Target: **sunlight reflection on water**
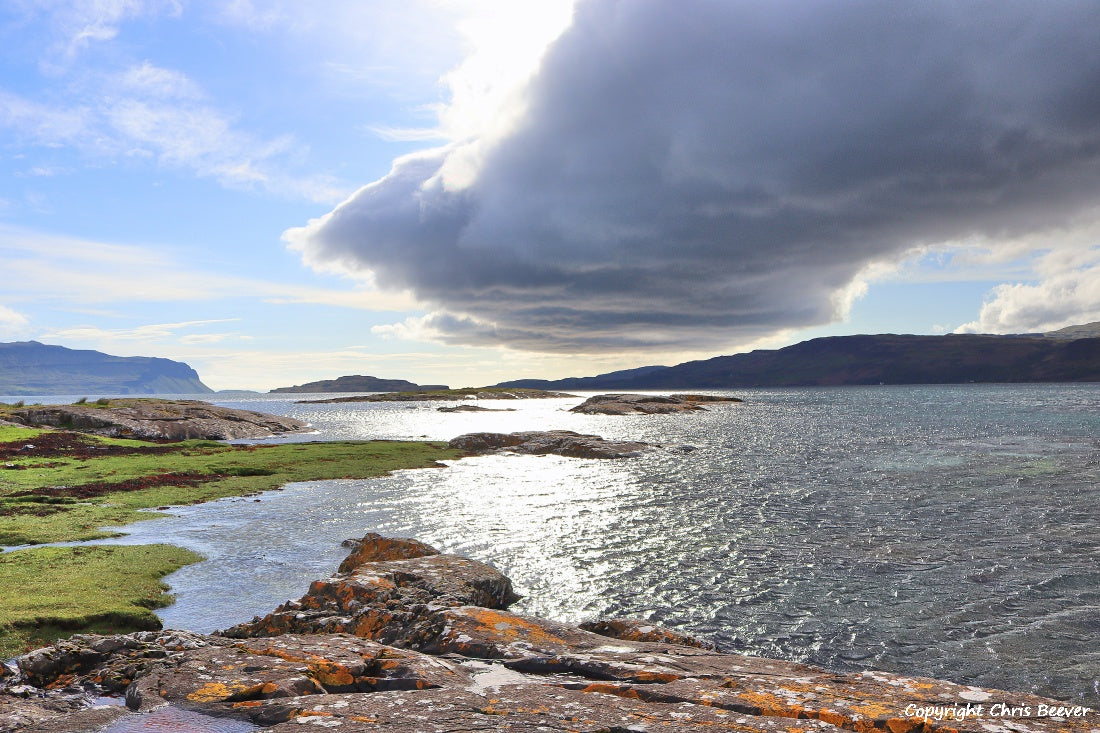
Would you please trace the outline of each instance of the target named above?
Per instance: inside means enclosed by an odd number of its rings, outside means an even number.
[[[280,398],[226,404],[293,415],[310,421],[325,438],[449,438],[464,432],[564,428],[601,435],[699,447],[694,453],[654,452],[630,461],[596,461],[555,457],[492,456],[464,459],[445,469],[406,471],[378,480],[310,482],[265,495],[173,510],[177,517],[135,525],[127,542],[169,541],[196,549],[211,559],[170,576],[179,601],[161,613],[166,625],[208,631],[265,613],[280,601],[303,594],[311,580],[331,573],[345,552],[339,541],[371,531],[420,538],[442,549],[491,562],[508,574],[525,596],[515,610],[566,620],[613,614],[640,617],[706,636],[728,648],[848,669],[870,667],[1099,701],[1100,655],[1093,642],[1100,631],[1100,450],[1100,386],[979,386],[749,391],[748,402],[687,416],[605,417],[566,413],[578,399],[497,403],[518,412],[441,414],[430,404],[298,405]]]

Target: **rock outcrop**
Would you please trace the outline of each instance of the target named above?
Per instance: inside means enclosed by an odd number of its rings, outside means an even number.
[[[514,408],[488,408],[477,405],[465,404],[454,406],[442,406],[435,409],[439,412],[448,413],[479,412],[498,412],[509,411],[514,412]]]
[[[640,394],[605,394],[592,397],[569,411],[584,414],[622,415],[643,414],[663,414],[692,412],[705,410],[701,403],[738,403],[744,401],[739,398],[696,394],[658,395]]]
[[[300,400],[299,403],[314,404],[360,402],[414,402],[437,401],[543,399],[576,397],[574,395],[536,389],[488,387],[438,390],[391,392],[314,400]]]
[[[648,443],[629,441],[610,441],[598,436],[582,434],[571,431],[559,430],[555,431],[527,431],[504,434],[487,432],[464,434],[449,441],[449,446],[473,454],[504,452],[533,455],[555,454],[570,457],[608,459],[637,457],[646,450],[656,447]]]
[[[314,584],[303,599],[215,636],[169,631],[112,636],[80,635],[18,658],[19,673],[0,680],[0,731],[92,731],[117,718],[113,731],[151,730],[155,720],[176,721],[164,730],[269,730],[278,733],[323,728],[349,732],[502,731],[583,731],[589,733],[736,731],[750,733],[1093,733],[1099,724],[1095,711],[1034,696],[879,672],[841,674],[794,663],[722,653],[675,632],[639,623],[602,622],[593,626],[610,637],[573,626],[510,613],[505,609],[516,598],[506,577],[485,564],[446,554],[412,540],[388,540],[373,534],[354,544],[353,556],[336,576]],[[116,705],[93,705],[103,693],[115,695]]]
[[[306,423],[290,418],[257,412],[219,407],[197,400],[173,400],[121,398],[86,404],[31,406],[10,410],[5,413],[6,419],[26,426],[62,428],[66,430],[116,437],[150,440],[223,439],[265,438],[287,433],[301,432],[309,428]]]

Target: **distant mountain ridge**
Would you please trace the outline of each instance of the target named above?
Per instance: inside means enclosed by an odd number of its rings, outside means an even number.
[[[932,384],[982,382],[1100,382],[1100,324],[1090,324],[1047,334],[922,336],[916,335],[865,335],[817,338],[776,350],[762,350],[689,362],[670,367],[652,367],[581,378],[554,380],[524,379],[505,382],[498,386],[584,390],[618,390],[726,388],[895,384]],[[1078,334],[1093,334],[1082,338],[1074,337]]]
[[[360,392],[394,392],[440,390],[448,389],[447,385],[419,385],[402,379],[383,379],[370,376],[350,375],[331,380],[322,380],[295,386],[271,389],[270,393],[337,393]]]
[[[197,372],[185,363],[157,357],[121,357],[90,350],[76,350],[32,341],[0,343],[0,395],[86,394],[91,395],[178,394],[208,394],[214,391],[202,383]]]

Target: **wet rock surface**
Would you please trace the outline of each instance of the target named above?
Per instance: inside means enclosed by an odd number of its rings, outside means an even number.
[[[507,578],[486,564],[438,552],[422,543],[370,535],[352,543],[353,554],[336,575],[314,584],[303,598],[217,636],[168,631],[112,636],[84,635],[20,657],[18,673],[0,680],[0,731],[92,731],[115,719],[111,730],[140,731],[150,711],[191,715],[188,731],[229,730],[216,722],[285,733],[318,727],[346,731],[583,731],[589,733],[724,731],[783,733],[844,731],[898,733],[991,733],[1094,732],[1100,725],[1095,712],[1032,696],[878,672],[842,674],[788,662],[722,653],[677,632],[634,621],[598,621],[587,628],[512,614],[506,610],[516,597]],[[114,705],[102,705],[102,694],[118,695]]]
[[[687,394],[667,395],[632,394],[605,394],[591,397],[583,403],[571,409],[571,412],[584,414],[621,415],[644,414],[671,414],[701,411],[706,409],[702,404],[709,403],[739,403],[744,401],[738,398],[710,395]]]
[[[714,645],[691,636],[643,621],[631,619],[600,619],[580,623],[578,627],[583,630],[609,637],[627,641],[643,641],[688,646],[712,650],[717,650]]]
[[[647,450],[656,447],[647,443],[631,441],[609,441],[599,436],[583,434],[564,430],[548,431],[530,431],[511,433],[472,433],[459,436],[449,441],[449,447],[475,454],[501,452],[535,455],[555,454],[570,457],[608,459],[637,457]]]
[[[111,399],[104,406],[85,404],[32,406],[11,411],[6,418],[25,426],[62,428],[66,430],[116,437],[155,440],[211,439],[215,440],[261,438],[303,431],[309,427],[306,423],[291,418],[250,411],[220,407],[196,400],[125,399]]]

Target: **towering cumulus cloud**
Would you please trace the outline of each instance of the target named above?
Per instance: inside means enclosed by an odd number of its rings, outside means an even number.
[[[380,286],[407,289],[437,310],[415,324],[448,341],[551,351],[724,346],[789,327],[823,324],[839,316],[867,266],[896,260],[921,247],[970,238],[996,243],[1095,218],[1100,186],[1100,8],[1097,2],[957,2],[885,3],[878,0],[750,1],[581,0],[570,28],[553,44],[522,94],[523,111],[508,128],[396,161],[390,175],[363,188],[328,215],[286,235],[310,264],[372,273]]]

